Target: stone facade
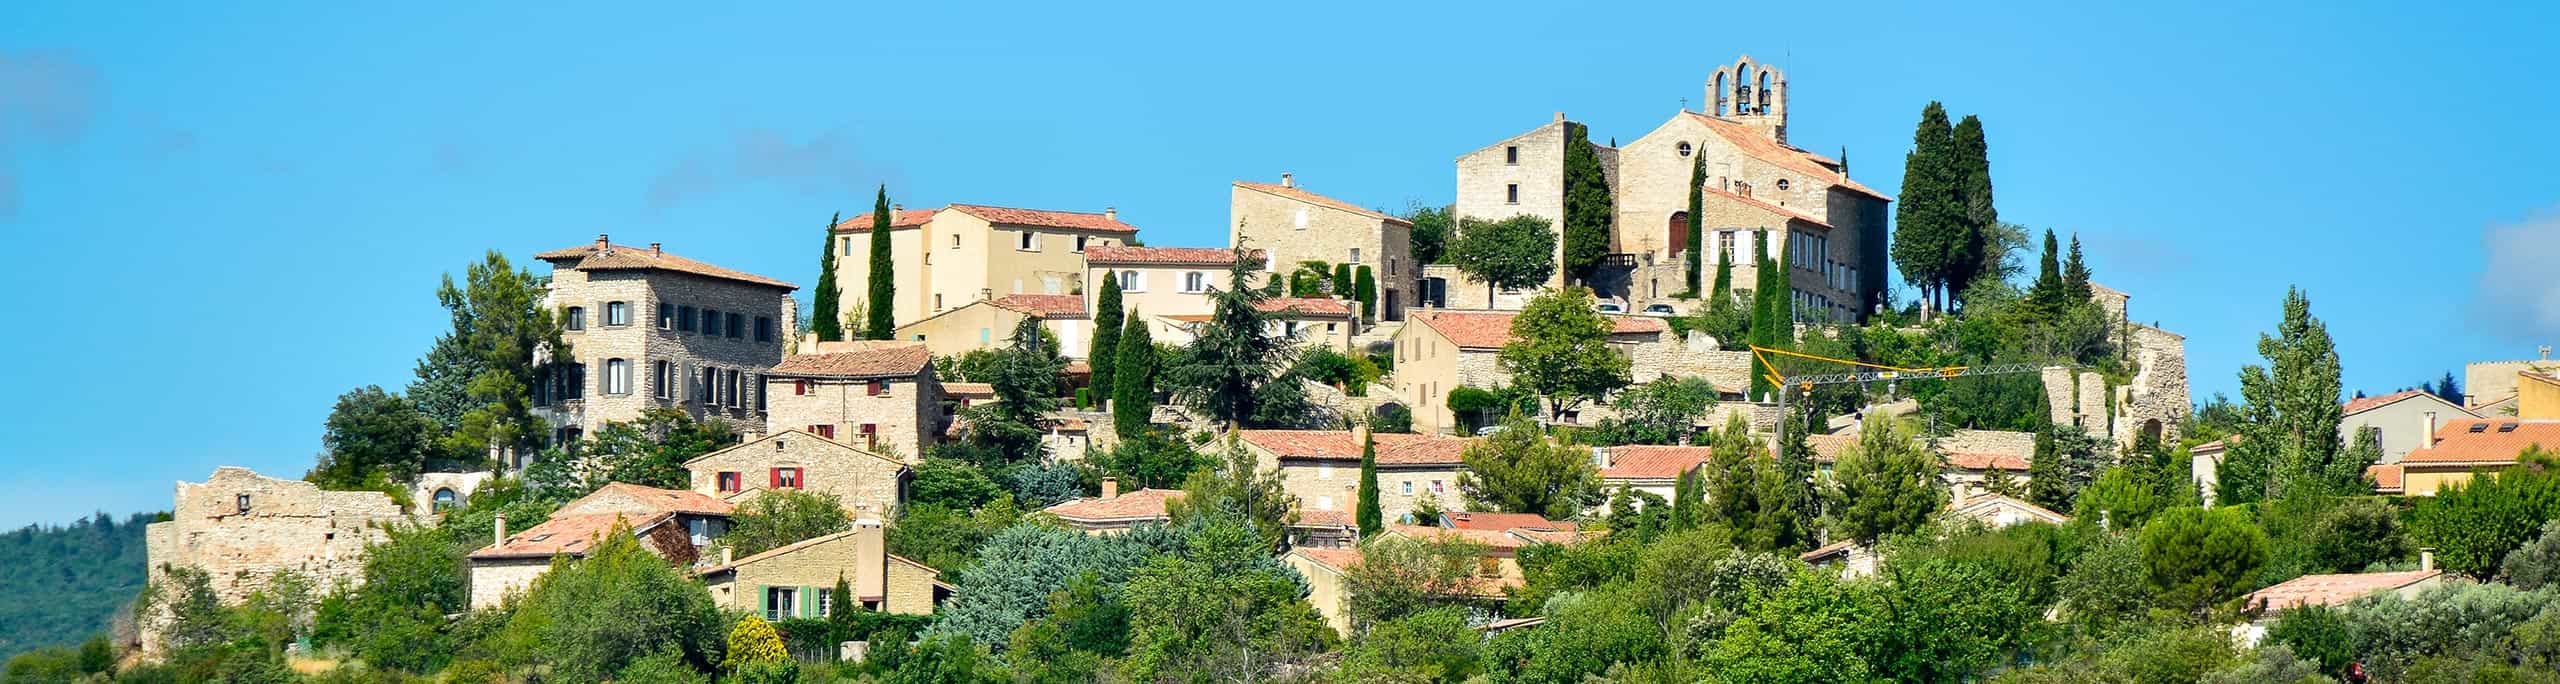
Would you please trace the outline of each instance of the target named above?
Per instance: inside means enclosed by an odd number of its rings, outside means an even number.
[[[1411,304],[1420,273],[1411,256],[1409,221],[1306,191],[1295,183],[1293,175],[1284,173],[1279,184],[1236,182],[1231,187],[1230,244],[1263,252],[1268,271],[1278,273],[1292,271],[1303,261],[1370,266],[1379,295],[1379,320],[1402,320],[1405,307]]]
[[[885,531],[877,519],[857,520],[854,529],[799,542],[713,567],[699,573],[721,609],[762,614],[769,620],[825,617],[836,582],[841,577],[855,594],[855,600],[867,610],[914,615],[930,614],[935,610],[939,572],[918,562],[885,553]]]
[[[2183,336],[2151,326],[2126,322],[2130,296],[2120,291],[2092,284],[2097,302],[2115,315],[2119,322],[2116,342],[2133,362],[2135,373],[2126,386],[2111,386],[2100,373],[2057,367],[2042,368],[2041,375],[2054,425],[2077,425],[2128,447],[2146,433],[2160,438],[2163,444],[2174,445],[2181,439],[2183,422],[2192,408],[2185,363]]]
[[[378,492],[327,491],[307,482],[263,477],[246,468],[224,466],[202,483],[177,482],[170,521],[149,524],[146,529],[147,575],[154,584],[162,580],[170,567],[187,567],[205,571],[218,598],[233,604],[266,587],[279,573],[292,572],[325,589],[340,580],[362,582],[361,565],[365,546],[386,539],[385,526],[408,519],[390,497]],[[159,653],[164,616],[144,616],[139,621],[146,653]]]
[[[2032,458],[2035,450],[2035,433],[1988,430],[1959,429],[1934,441],[1936,446],[1941,452],[1957,452],[2012,455],[2022,458]]]
[[[871,452],[910,462],[921,460],[926,448],[938,441],[945,430],[942,393],[927,351],[918,344],[863,342],[873,348],[796,356],[769,372],[763,392],[769,397],[767,433],[794,430],[846,443]]]
[[[1255,456],[1260,470],[1278,470],[1285,490],[1298,499],[1302,510],[1352,513],[1356,507],[1360,467],[1357,431],[1246,430],[1240,439],[1247,451]],[[1400,519],[1424,499],[1432,499],[1442,511],[1465,511],[1465,502],[1457,486],[1457,473],[1463,468],[1459,454],[1471,440],[1428,435],[1379,434],[1378,439],[1379,461],[1377,469],[1381,492],[1380,507],[1386,520]]]
[[[417,517],[422,521],[432,520],[448,510],[466,505],[469,498],[479,487],[495,477],[495,473],[486,471],[455,473],[422,473],[410,488],[410,494]]]
[[[685,463],[693,492],[734,501],[788,479],[776,471],[797,468],[798,489],[833,495],[854,516],[892,519],[903,498],[910,471],[903,462],[793,429],[780,429],[764,437],[699,456]]]
[[[2549,359],[2550,347],[2541,347],[2541,358],[2530,360],[2488,361],[2465,364],[2463,387],[2466,407],[2482,415],[2491,415],[2490,407],[2515,397],[2518,392],[2518,372],[2549,374],[2560,372],[2560,363]]]
[[[891,234],[895,324],[902,327],[973,302],[1010,294],[1080,294],[1084,289],[1084,250],[1089,246],[1126,244],[1139,229],[1118,220],[1115,208],[1096,213],[953,204],[939,209],[909,210],[894,207]],[[837,245],[836,274],[847,314],[864,304],[868,291],[870,213],[838,223],[832,230]]]
[[[1423,268],[1423,283],[1418,286],[1425,296],[1420,305],[1433,308],[1514,311],[1524,308],[1527,301],[1537,293],[1531,290],[1493,288],[1490,284],[1467,276],[1452,264],[1431,264]]]
[[[601,234],[595,244],[538,254],[553,267],[544,304],[562,316],[571,364],[553,366],[549,381],[536,390],[537,412],[549,419],[564,440],[599,429],[607,421],[636,421],[647,409],[676,408],[699,420],[723,420],[752,435],[764,425],[760,374],[782,360],[788,348],[787,333],[797,328],[796,309],[790,283],[719,268],[670,254],[654,244],[645,248],[613,245]]]

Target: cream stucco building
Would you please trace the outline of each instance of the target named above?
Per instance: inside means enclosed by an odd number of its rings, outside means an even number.
[[[1012,294],[1080,295],[1084,287],[1084,251],[1090,247],[1120,245],[1135,237],[1138,229],[1118,219],[1115,208],[1093,213],[953,204],[939,209],[907,210],[893,208],[890,232],[896,288],[894,322],[902,327],[974,302]],[[866,213],[835,225],[837,278],[848,313],[866,305],[872,216]]]
[[[884,527],[878,519],[858,519],[851,530],[812,538],[706,568],[698,573],[720,609],[757,613],[769,621],[829,617],[835,587],[840,578],[853,593],[853,604],[870,611],[915,615],[930,614],[952,588],[939,579],[939,570],[886,552]]]

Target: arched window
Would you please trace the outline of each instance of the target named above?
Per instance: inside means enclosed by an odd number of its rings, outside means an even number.
[[[458,502],[458,496],[451,488],[439,488],[432,496],[431,510],[436,513],[443,513],[455,508]]]

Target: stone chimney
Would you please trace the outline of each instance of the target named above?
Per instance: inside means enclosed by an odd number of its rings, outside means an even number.
[[[601,232],[596,239],[595,246],[599,251],[604,250],[610,247],[609,235]]]
[[[883,523],[879,518],[867,517],[855,521],[853,527],[857,569],[856,576],[852,581],[855,594],[854,599],[858,601],[864,597],[881,597],[885,608],[887,566]]]
[[[505,516],[502,512],[497,514],[493,518],[493,545],[500,545],[505,542],[507,535],[507,529]]]
[[[903,211],[903,207],[902,204],[896,203],[892,203],[891,206],[892,218],[895,218],[894,214]]]
[[[1104,500],[1108,500],[1116,498],[1119,494],[1119,482],[1117,477],[1104,477],[1101,481],[1101,491],[1100,498]]]
[[[653,242],[649,244],[652,257],[663,256],[663,252],[662,243],[657,242]]]
[[[720,566],[726,566],[734,564],[734,548],[725,545],[720,548]]]
[[[1352,431],[1352,441],[1354,448],[1358,448],[1367,443],[1372,434],[1371,428],[1367,420],[1355,422]]]
[[[1116,221],[1116,207],[1106,207],[1105,211],[1103,212],[1106,219]]]
[[[2426,411],[2423,415],[2423,430],[2421,434],[2421,448],[2434,448],[2437,440],[2438,416],[2436,411]]]
[[[1295,187],[1293,174],[1288,172],[1281,173],[1281,186],[1285,188],[1291,188]]]
[[[2422,547],[2420,550],[2420,571],[2431,571],[2435,570],[2434,557],[2435,549],[2432,547]]]
[[[1565,113],[1560,111],[1555,111],[1553,117],[1553,122],[1558,123],[1562,123],[1566,121]]]

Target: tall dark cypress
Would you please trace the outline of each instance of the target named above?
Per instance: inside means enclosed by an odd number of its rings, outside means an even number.
[[[2059,310],[2064,304],[2066,299],[2064,284],[2059,263],[2059,249],[2055,231],[2048,229],[2044,236],[2037,277],[2029,291],[2028,300],[2030,304],[2049,313]]]
[[[1576,280],[1587,280],[1608,254],[1614,204],[1603,168],[1594,147],[1587,138],[1587,126],[1569,122],[1565,153],[1562,250],[1564,271]]]
[[[1354,280],[1354,268],[1352,264],[1346,262],[1335,265],[1329,288],[1331,296],[1338,298],[1349,298],[1353,296]]]
[[[1958,184],[1952,128],[1941,103],[1931,102],[1926,106],[1914,135],[1914,148],[1906,157],[1906,170],[1896,210],[1890,253],[1908,282],[1921,289],[1922,298],[1935,308],[1942,307],[1949,296],[1949,276],[1957,264],[1965,239],[1962,210],[1956,190]]]
[[[1378,292],[1373,270],[1369,265],[1364,264],[1356,267],[1352,295],[1358,302],[1363,322],[1375,322]]]
[[[1383,517],[1380,499],[1382,492],[1378,481],[1374,435],[1363,431],[1364,440],[1361,461],[1360,481],[1358,486],[1355,519],[1360,537],[1365,539],[1383,530]]]
[[[895,278],[890,235],[893,223],[891,207],[882,184],[876,196],[870,245],[869,293],[865,306],[867,320],[863,336],[865,339],[882,340],[893,338],[895,325]]]
[[[1670,529],[1677,531],[1691,529],[1700,518],[1700,512],[1692,501],[1698,484],[1694,471],[1684,471],[1676,476],[1671,503]]]
[[[843,335],[840,308],[841,293],[836,280],[836,253],[839,240],[833,229],[840,223],[840,212],[830,217],[827,230],[823,231],[825,239],[822,249],[821,271],[813,294],[812,325],[813,333],[819,341],[840,341]]]
[[[1086,357],[1091,370],[1087,394],[1093,406],[1102,406],[1113,398],[1112,390],[1124,313],[1122,306],[1122,293],[1117,279],[1105,271],[1092,315],[1094,333]]]
[[[2090,280],[2091,275],[2083,259],[2080,242],[2076,234],[2071,239],[2067,258],[2063,265],[2062,278],[2065,293],[2069,302],[2075,304],[2089,301],[2095,295]]]
[[[1711,303],[1729,300],[1732,294],[1732,272],[1734,264],[1731,250],[1720,250],[1718,261],[1711,290],[1712,296]]]
[[[1689,200],[1687,210],[1685,244],[1680,247],[1686,251],[1686,288],[1691,295],[1700,292],[1702,284],[1703,206],[1705,170],[1703,149],[1692,153],[1692,171],[1689,181]]]
[[[1119,339],[1113,382],[1113,405],[1114,426],[1123,439],[1144,433],[1151,424],[1156,378],[1156,351],[1142,314],[1133,310],[1127,317]]]
[[[1767,348],[1782,348],[1793,340],[1792,289],[1784,272],[1784,242],[1782,234],[1778,247],[1769,247],[1770,232],[1754,231],[1755,249],[1765,255],[1759,260],[1755,282],[1753,317],[1748,339],[1752,345]],[[1764,397],[1775,388],[1768,380],[1770,367],[1755,354],[1752,371],[1752,388],[1755,395]]]
[[[1960,296],[1978,277],[1990,276],[1984,272],[1997,264],[1997,255],[1991,254],[1991,237],[1998,218],[1993,203],[1993,193],[1984,132],[1979,117],[1968,115],[1955,125],[1952,132],[1953,165],[1957,207],[1960,218],[1961,232],[1948,275],[1952,295]]]

